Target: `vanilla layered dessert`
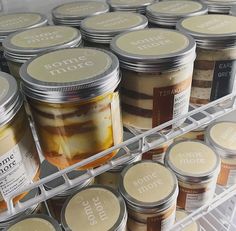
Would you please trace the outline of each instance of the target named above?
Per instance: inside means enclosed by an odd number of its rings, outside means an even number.
[[[41,147],[46,159],[59,168],[64,168],[93,155],[121,142],[123,134],[120,115],[119,94],[115,90],[120,80],[118,66],[118,61],[116,57],[109,52],[95,49],[85,48],[75,48],[73,49],[59,50],[39,56],[26,64],[21,71],[21,76],[23,80],[23,90],[27,97],[30,105]],[[86,167],[96,166],[104,162],[116,154],[117,150],[114,151]],[[47,91],[46,96],[43,90],[39,94],[36,86]],[[37,81],[37,85],[32,83]]]

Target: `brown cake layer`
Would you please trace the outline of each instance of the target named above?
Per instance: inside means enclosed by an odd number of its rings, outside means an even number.
[[[131,98],[138,99],[148,99],[152,100],[153,98],[154,97],[143,93],[139,93],[139,92],[127,89],[123,87],[121,89],[121,94]]]
[[[209,100],[207,99],[201,99],[193,97],[191,97],[190,100],[191,103],[196,104],[205,104],[209,103]]]
[[[211,88],[212,86],[212,81],[208,81],[200,80],[193,79],[192,81],[192,85],[193,87],[206,88]]]
[[[194,69],[205,70],[213,70],[215,66],[215,61],[203,60],[196,60],[194,64]]]
[[[127,112],[131,114],[147,118],[152,118],[153,116],[153,111],[148,109],[145,109],[138,107],[133,106],[128,104],[122,103],[122,109]]]

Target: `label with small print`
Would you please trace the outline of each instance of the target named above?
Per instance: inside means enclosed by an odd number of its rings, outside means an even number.
[[[210,100],[213,101],[227,95],[228,94],[232,93],[232,92],[235,87],[236,81],[235,82],[236,68],[236,60],[228,60],[222,61],[224,60],[220,61],[216,61],[215,64],[211,92]]]
[[[152,126],[155,127],[163,123],[185,114],[188,112],[188,108],[190,96],[191,82],[191,78],[189,78],[178,84],[166,87],[158,88],[154,88],[153,93],[153,111]],[[177,126],[183,122],[184,121],[179,121],[179,122],[174,125]]]
[[[6,58],[4,56],[4,52],[2,47],[0,47],[0,71],[7,72],[5,73],[10,73]]]
[[[39,167],[37,160],[34,155],[36,154],[36,150],[35,146],[33,142],[29,143],[29,135],[30,131],[27,131],[22,140],[9,151],[0,157],[0,192],[3,198],[7,198],[11,194],[15,192],[32,181],[35,176],[37,171]]]
[[[222,161],[221,166],[220,174],[218,175],[217,184],[224,186],[229,186],[235,184],[236,184],[236,164],[231,164],[223,163]]]

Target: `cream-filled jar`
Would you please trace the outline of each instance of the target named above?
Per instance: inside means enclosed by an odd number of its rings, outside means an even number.
[[[111,50],[118,56],[122,70],[122,84],[121,88],[123,121],[125,126],[129,126],[138,129],[149,129],[184,114],[188,112],[189,101],[192,78],[193,66],[193,62],[195,58],[195,42],[191,37],[174,30],[164,29],[156,29],[144,29],[137,31],[123,33],[115,37],[111,43]],[[184,121],[180,120],[175,126],[179,125]]]
[[[234,122],[227,121],[224,121],[220,122],[216,122],[210,125],[207,130],[205,138],[207,143],[213,147],[215,147],[214,148],[221,159],[221,168],[220,173],[218,177],[217,184],[224,186],[230,186],[236,184],[236,123]]]
[[[24,30],[36,27],[47,25],[48,20],[47,20],[46,16],[43,15],[38,13],[33,13],[29,12],[27,13],[16,13],[2,14],[0,17],[0,70],[9,73],[9,69],[7,63],[7,62],[3,54],[3,50],[2,43],[5,38],[12,33],[16,32],[17,31]]]
[[[60,168],[64,168],[91,156],[121,142],[123,134],[120,112],[119,95],[117,88],[120,81],[119,68],[119,62],[115,55],[108,51],[91,48],[69,48],[45,53],[29,61],[22,66],[20,70],[20,74],[23,81],[22,88],[30,107],[39,139],[39,142],[46,159],[52,164]],[[111,153],[83,168],[98,166],[114,156],[117,151]]]
[[[193,78],[191,96],[191,103],[198,105],[206,104],[221,97],[233,92],[236,83],[235,79],[236,71],[235,65],[236,55],[236,17],[227,15],[210,15],[205,15],[192,17],[179,21],[176,28],[183,32],[193,36],[197,44],[197,57],[194,66]]]
[[[71,2],[60,5],[56,7],[52,10],[52,19],[55,25],[61,25],[71,26],[75,27],[79,29],[81,21],[87,17],[104,13],[109,12],[109,6],[108,4],[104,2],[94,1],[79,1],[75,2]]]
[[[77,47],[81,45],[82,41],[80,32],[76,29],[71,27],[61,26],[46,26],[42,27],[34,28],[24,31],[17,32],[10,35],[3,41],[3,46],[5,58],[7,59],[8,64],[11,74],[18,79],[20,78],[19,74],[19,70],[22,64],[31,58],[32,58],[43,52],[48,51],[64,48]]]
[[[176,174],[178,181],[179,189],[179,193],[177,201],[177,205],[187,211],[193,211],[198,208],[210,202],[214,195],[216,183],[220,168],[220,159],[218,155],[214,151],[214,150],[201,141],[196,141],[186,140],[173,143],[168,149],[166,153],[164,162],[166,166],[172,170]]]
[[[122,11],[135,12],[143,14],[145,14],[146,10],[146,7],[156,1],[154,0],[107,0],[107,3],[110,5],[111,11]]]
[[[110,12],[99,15],[94,16],[84,19],[81,23],[81,32],[85,41],[85,45],[90,46],[99,47],[103,48],[108,49],[112,38],[121,33],[127,31],[131,31],[145,28],[149,22],[145,16],[136,13],[128,12]]]
[[[209,13],[226,14],[228,14],[230,10],[231,7],[235,5],[236,5],[236,1],[234,0],[223,0],[225,1],[219,0],[200,0],[200,1],[208,6]]]
[[[55,218],[59,221],[60,221],[61,210],[62,210],[63,205],[67,199],[69,197],[77,191],[89,185],[93,184],[94,180],[93,178],[86,180],[80,184],[72,188],[60,193],[46,201],[49,208],[50,212],[53,216]],[[60,170],[56,167],[50,164],[48,161],[44,160],[42,163],[40,168],[41,170],[40,178],[42,179],[55,173],[59,171]],[[65,181],[63,177],[59,177],[44,184],[45,189],[48,191],[52,190],[60,186],[60,185],[65,184]],[[67,174],[67,175],[70,180],[72,180],[80,176],[86,172],[82,171],[72,171]]]
[[[127,213],[126,206],[124,201],[120,194],[116,191],[109,187],[96,185],[94,186],[90,186],[81,190],[68,199],[64,205],[63,210],[61,216],[62,225],[65,230],[70,231],[76,231],[83,230],[90,231],[107,230],[122,231],[126,231]]]
[[[23,100],[17,86],[16,80],[10,75],[0,71],[0,212],[8,207],[5,202],[14,192],[16,194],[19,190],[28,185],[38,178],[39,172],[39,158],[33,138],[25,110],[23,106]],[[17,196],[12,201],[15,203],[26,195],[27,191]]]
[[[144,231],[148,230],[163,231],[168,231],[175,221],[176,201],[178,193],[178,184],[175,175],[161,164],[151,161],[143,161],[127,166],[122,172],[119,184],[119,190],[126,202],[128,211],[128,219],[127,228],[131,231]]]
[[[207,14],[208,11],[207,6],[201,3],[196,1],[180,0],[175,0],[171,1],[167,1],[157,2],[148,6],[146,9],[146,15],[148,19],[148,20],[152,27],[158,27],[171,28],[175,28],[176,24],[180,19],[194,16],[199,15]]]
[[[21,230],[28,231],[36,230],[45,231],[62,231],[62,229],[57,221],[53,219],[53,218],[46,215],[30,215],[17,220],[14,224],[3,230],[6,231],[17,231]]]

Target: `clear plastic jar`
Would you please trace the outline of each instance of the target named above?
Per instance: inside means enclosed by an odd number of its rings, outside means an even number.
[[[123,135],[123,131],[120,113],[119,94],[116,89],[120,81],[118,59],[110,52],[103,50],[88,48],[74,48],[72,49],[64,49],[51,52],[45,53],[31,60],[23,65],[20,71],[20,74],[23,81],[23,90],[28,100],[43,153],[48,161],[59,168],[64,168],[80,161],[121,142]],[[114,151],[90,164],[83,167],[84,168],[98,166],[114,156],[118,151]]]
[[[46,16],[43,15],[38,13],[33,13],[29,12],[27,13],[13,13],[5,14],[0,16],[0,70],[9,73],[9,69],[8,67],[7,62],[3,54],[3,50],[2,43],[5,38],[12,33],[19,31],[42,26],[47,25],[48,21],[46,17]]]
[[[0,72],[0,148],[0,199],[0,211],[6,209],[6,202],[3,200],[9,198],[10,194],[15,193],[23,187],[35,180],[38,179],[39,173],[39,159],[27,116],[23,106],[23,101],[18,89],[17,84],[14,78],[8,74]],[[13,199],[14,204],[28,193],[26,192],[23,194],[19,195]]]
[[[198,105],[203,105],[233,92],[236,81],[235,80],[236,71],[235,67],[236,53],[236,48],[235,44],[236,40],[236,27],[235,29],[236,19],[234,16],[224,15],[215,15],[207,15],[197,16],[181,20],[177,25],[177,29],[194,37],[197,44],[197,57],[194,66],[193,78],[191,96],[191,103]]]
[[[236,184],[236,123],[234,122],[227,121],[224,121],[220,122],[216,122],[211,124],[208,128],[206,132],[206,142],[214,148],[221,159],[221,168],[220,173],[218,177],[217,184],[228,187],[233,185]]]
[[[136,129],[149,129],[184,114],[188,112],[189,101],[192,78],[193,66],[193,62],[195,58],[195,42],[191,37],[173,30],[165,29],[153,29],[155,28],[123,33],[115,37],[111,43],[111,50],[118,56],[122,70],[122,80],[121,93],[123,121],[125,126],[129,126]],[[179,125],[185,121],[180,120],[175,126]]]
[[[114,36],[126,31],[132,31],[140,29],[147,27],[148,22],[146,17],[142,15],[136,13],[128,12],[110,12],[99,15],[93,16],[83,20],[81,23],[81,32],[85,41],[85,45],[90,46],[104,48],[109,49],[110,43]]]
[[[126,201],[128,212],[128,219],[127,228],[131,231],[140,231],[153,230],[168,231],[173,224],[175,219],[176,203],[178,192],[178,184],[175,175],[161,164],[150,161],[142,161],[128,166],[122,171],[122,173],[119,184],[119,191]]]
[[[196,1],[180,0],[174,0],[172,1],[167,1],[157,2],[148,6],[146,9],[146,15],[148,19],[149,22],[151,23],[152,27],[157,27],[170,28],[175,29],[176,24],[180,19],[194,16],[199,15],[207,14],[208,11],[207,6],[201,3]]]
[[[31,58],[36,56],[42,52],[54,50],[62,48],[77,47],[81,45],[82,41],[82,37],[80,33],[77,29],[69,27],[61,26],[46,26],[42,27],[34,28],[23,31],[17,32],[10,35],[3,41],[4,54],[7,60],[10,71],[11,74],[18,79],[20,78],[19,74],[19,70],[22,64]]]
[[[65,230],[70,231],[81,231],[81,224],[83,224],[83,230],[89,231],[108,230],[122,231],[126,231],[127,213],[125,202],[119,193],[111,188],[103,186],[96,185],[94,186],[90,186],[79,191],[69,198],[64,205],[63,210],[61,216],[62,225]]]
[[[79,1],[75,2],[71,2],[60,5],[56,7],[52,10],[52,19],[55,25],[61,25],[70,26],[78,28],[80,27],[81,21],[87,17],[104,13],[109,12],[109,6],[105,2],[93,1]]]
[[[186,210],[187,211],[193,211],[210,202],[214,195],[216,186],[216,183],[220,168],[220,159],[218,155],[208,146],[200,141],[196,141],[186,140],[173,143],[168,149],[166,153],[164,162],[166,166],[172,170],[176,174],[178,181],[179,189],[179,193],[177,201],[177,206]]]

